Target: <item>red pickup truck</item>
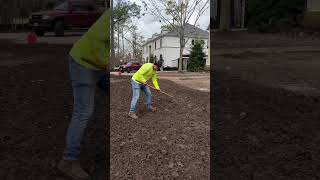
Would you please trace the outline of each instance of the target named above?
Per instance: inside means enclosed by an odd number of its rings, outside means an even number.
[[[91,0],[67,0],[57,5],[53,10],[49,11],[44,11],[33,13],[32,14],[29,21],[36,34],[39,36],[44,36],[45,32],[52,31],[54,32],[56,36],[64,36],[64,31],[67,29],[87,29],[101,16],[105,9],[100,7]]]

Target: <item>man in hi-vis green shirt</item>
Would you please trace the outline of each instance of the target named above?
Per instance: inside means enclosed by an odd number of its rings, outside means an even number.
[[[110,13],[107,9],[96,22],[92,26],[74,45],[70,52],[69,68],[73,91],[74,100],[72,117],[68,129],[66,137],[66,147],[65,147],[62,160],[58,163],[58,169],[66,175],[77,180],[84,180],[89,179],[88,173],[83,170],[79,162],[80,146],[84,132],[87,126],[89,120],[94,110],[94,102],[96,86],[100,77],[107,74],[107,67],[109,62],[110,42],[109,38],[110,32]]]
[[[156,63],[145,63],[147,64],[143,64],[141,68],[134,74],[131,81],[132,91],[132,99],[129,113],[128,116],[134,119],[138,119],[138,117],[136,114],[136,105],[139,98],[140,92],[140,90],[144,92],[145,96],[144,100],[148,110],[155,112],[153,111],[157,110],[152,106],[152,101],[151,92],[149,88],[146,83],[149,79],[152,79],[153,84],[157,90],[160,90],[157,80],[157,77],[155,71],[159,70],[158,69],[158,64]]]

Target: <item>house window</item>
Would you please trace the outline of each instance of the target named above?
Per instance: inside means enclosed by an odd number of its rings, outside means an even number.
[[[194,45],[194,40],[192,40],[192,45]]]
[[[162,48],[162,39],[160,39],[160,48]]]
[[[151,55],[151,45],[149,45],[149,52]]]
[[[155,49],[157,49],[157,41],[155,41]]]

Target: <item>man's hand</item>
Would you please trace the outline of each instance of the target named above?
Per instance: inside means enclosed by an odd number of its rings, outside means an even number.
[[[107,93],[107,90],[110,90],[108,88],[110,85],[109,73],[108,75],[107,73],[101,76],[96,84],[98,87],[106,93]]]

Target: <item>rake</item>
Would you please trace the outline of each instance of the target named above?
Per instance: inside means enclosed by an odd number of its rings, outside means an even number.
[[[148,84],[147,85],[147,86],[162,93],[163,94],[164,94],[172,98],[175,98],[173,96],[161,90],[157,90],[157,89],[153,87]]]

